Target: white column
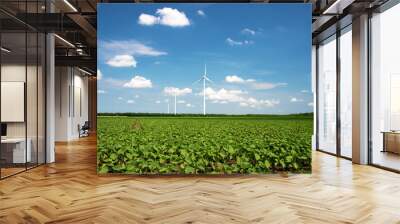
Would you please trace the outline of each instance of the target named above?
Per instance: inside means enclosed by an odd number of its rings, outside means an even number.
[[[203,77],[203,115],[207,114],[206,113],[206,105],[205,101],[206,95],[205,90],[206,92],[205,85],[205,80],[206,82],[205,77]]]
[[[353,51],[352,60],[353,65],[352,68],[352,93],[353,97],[352,102],[352,159],[354,163],[363,164],[368,164],[368,88],[368,15],[365,14],[353,19],[352,30],[352,53]]]
[[[54,142],[55,132],[55,49],[54,34],[47,34],[46,39],[46,61],[47,65],[46,70],[46,163],[50,163],[55,162],[55,146]]]

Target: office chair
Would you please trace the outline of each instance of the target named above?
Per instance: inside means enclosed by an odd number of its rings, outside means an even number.
[[[84,125],[81,127],[79,127],[81,125],[78,125],[79,132],[79,138],[84,137],[90,136],[89,135],[89,130],[90,128],[89,121],[85,121]]]

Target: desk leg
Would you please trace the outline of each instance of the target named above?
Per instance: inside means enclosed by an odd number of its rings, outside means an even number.
[[[383,150],[380,152],[386,152],[386,135],[387,134],[383,133]]]

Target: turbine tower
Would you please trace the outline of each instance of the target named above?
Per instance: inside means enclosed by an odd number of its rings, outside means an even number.
[[[202,81],[203,81],[203,115],[206,115],[206,81],[210,82],[211,84],[212,82],[207,76],[207,68],[205,63],[204,71],[204,75],[200,78],[202,79],[197,80],[195,83]]]
[[[167,111],[169,115],[170,113],[170,106],[168,98],[167,100],[164,101],[167,103]]]
[[[175,92],[174,97],[174,115],[176,115],[176,97],[177,97]]]

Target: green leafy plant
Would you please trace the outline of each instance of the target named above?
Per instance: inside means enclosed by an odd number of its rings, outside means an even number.
[[[106,117],[99,116],[98,121],[98,173],[167,174],[218,174],[247,173],[268,173],[280,171],[299,172],[311,172],[311,146],[312,120],[304,117],[286,119],[267,116],[213,117],[120,117],[116,116]]]

